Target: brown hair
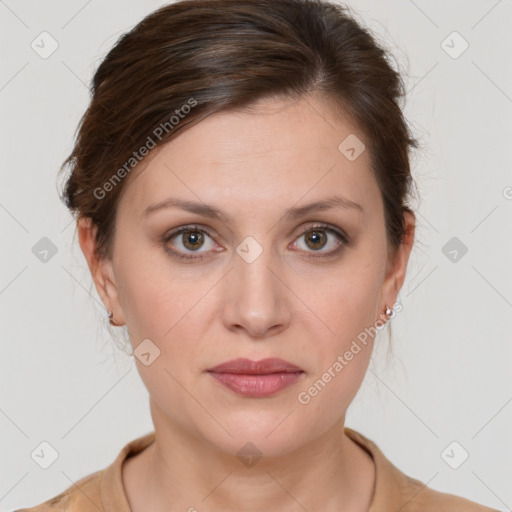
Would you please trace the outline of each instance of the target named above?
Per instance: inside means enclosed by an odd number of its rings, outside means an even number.
[[[68,208],[79,217],[89,217],[97,228],[97,252],[100,257],[111,256],[116,208],[128,174],[140,161],[150,158],[158,148],[173,138],[182,130],[217,112],[245,108],[259,98],[280,96],[298,98],[308,93],[317,93],[333,102],[361,129],[370,155],[371,165],[383,198],[388,245],[393,252],[403,241],[405,226],[403,214],[412,180],[409,163],[409,148],[419,146],[412,137],[402,113],[400,101],[405,94],[401,76],[388,62],[388,56],[369,31],[356,22],[346,6],[318,0],[183,0],[157,9],[121,37],[104,59],[94,75],[91,89],[92,99],[78,126],[73,150],[60,169],[70,168],[62,198]]]

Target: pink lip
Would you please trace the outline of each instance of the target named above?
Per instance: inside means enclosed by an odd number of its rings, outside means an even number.
[[[208,370],[208,373],[223,385],[238,394],[249,397],[264,397],[273,395],[297,381],[305,372],[299,367],[281,359],[275,358],[269,358],[258,361],[252,361],[248,359],[239,358],[218,365]]]
[[[237,358],[218,365],[208,370],[209,372],[224,373],[232,373],[252,375],[264,375],[274,373],[297,372],[302,372],[303,370],[299,367],[279,358],[270,358],[254,361],[243,358]]]

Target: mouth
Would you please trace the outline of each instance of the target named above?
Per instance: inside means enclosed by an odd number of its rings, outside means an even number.
[[[282,390],[297,382],[305,373],[301,368],[293,364],[278,358],[269,358],[258,361],[253,361],[248,359],[240,358],[234,360],[228,361],[212,368],[207,371],[214,379],[232,391],[243,396],[256,398],[257,397],[261,398],[275,395]]]

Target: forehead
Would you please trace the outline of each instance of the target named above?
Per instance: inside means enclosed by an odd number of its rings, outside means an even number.
[[[364,135],[346,117],[333,115],[329,103],[317,98],[309,97],[298,100],[282,99],[263,99],[243,110],[219,112],[208,117],[161,147],[147,165],[133,171],[132,182],[122,200],[140,213],[150,204],[165,200],[166,195],[180,196],[209,203],[221,201],[227,207],[243,204],[249,208],[258,198],[260,207],[295,204],[302,198],[307,202],[338,192],[352,200],[360,203],[374,200],[378,190],[369,167],[370,163],[368,151],[364,150]],[[345,150],[355,143],[359,154],[355,159]]]

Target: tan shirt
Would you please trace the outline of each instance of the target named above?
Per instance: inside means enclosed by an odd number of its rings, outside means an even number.
[[[374,460],[376,472],[374,493],[369,512],[500,512],[458,496],[433,490],[421,482],[406,475],[396,468],[384,455],[377,445],[355,430],[345,427],[345,433],[368,452]],[[138,453],[154,441],[155,435],[154,431],[130,442],[123,447],[116,458],[108,467],[84,477],[55,497],[31,508],[20,509],[13,512],[131,512],[122,481],[122,463],[129,457]]]

